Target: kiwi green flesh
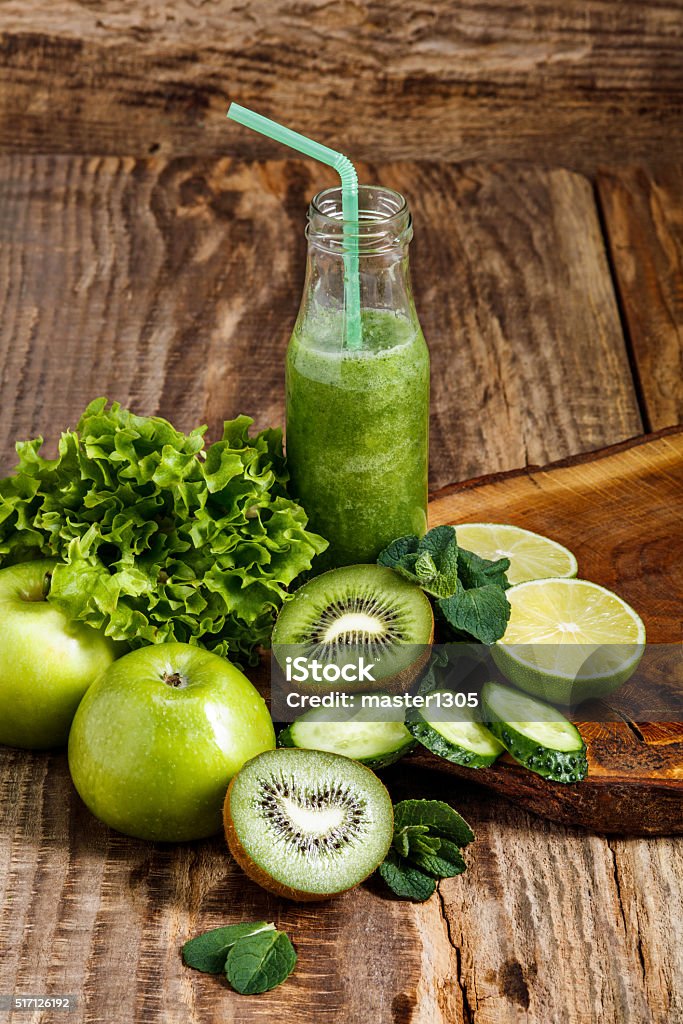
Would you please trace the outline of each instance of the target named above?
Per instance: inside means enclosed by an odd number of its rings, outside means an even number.
[[[390,796],[381,781],[366,767],[345,757],[320,751],[292,748],[283,748],[260,755],[248,762],[233,780],[228,794],[226,810],[226,830],[231,849],[247,872],[271,890],[295,898],[323,898],[340,893],[360,883],[384,860],[393,838],[393,810]]]
[[[307,657],[326,663],[340,663],[348,650],[375,665],[374,679],[382,680],[403,672],[416,662],[424,660],[425,648],[433,640],[433,616],[429,600],[421,590],[388,567],[376,565],[354,565],[327,572],[306,583],[281,610],[273,632],[272,640],[275,656],[285,658],[289,645],[305,645]]]

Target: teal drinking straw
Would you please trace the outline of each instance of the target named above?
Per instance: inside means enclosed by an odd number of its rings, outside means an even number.
[[[344,277],[346,320],[346,344],[349,349],[359,349],[362,345],[362,330],[360,314],[360,289],[357,245],[358,223],[358,177],[355,167],[347,157],[284,126],[235,103],[231,103],[227,116],[233,120],[272,139],[288,146],[335,169],[340,174],[342,193],[342,215],[344,226]]]

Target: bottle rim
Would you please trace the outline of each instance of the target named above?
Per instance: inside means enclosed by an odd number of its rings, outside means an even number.
[[[342,218],[342,190],[340,186],[325,189],[315,195],[309,205],[306,235],[310,244],[329,253],[338,254],[354,253],[360,256],[385,254],[408,244],[412,237],[412,219],[406,199],[401,193],[387,187],[378,185],[358,185],[358,223],[355,231],[344,230],[349,223]]]

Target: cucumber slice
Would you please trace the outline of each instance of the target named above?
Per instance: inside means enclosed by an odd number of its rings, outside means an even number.
[[[359,698],[355,698],[352,708],[346,709],[348,716],[341,720],[330,720],[328,709],[314,709],[304,713],[282,731],[278,737],[278,746],[319,750],[342,755],[362,763],[374,770],[384,768],[400,759],[415,746],[415,740],[406,727],[402,717],[386,720],[391,711],[381,710],[384,720],[369,720],[373,712],[361,708]]]
[[[488,681],[482,689],[482,704],[486,720],[492,733],[500,740],[512,757],[527,768],[545,778],[564,783],[578,782],[588,775],[586,747],[578,729],[554,707],[504,685]]]
[[[433,753],[451,762],[471,768],[481,768],[489,766],[503,753],[505,748],[486,727],[476,720],[471,710],[465,708],[449,711],[439,711],[437,706],[432,709],[416,710],[413,717],[407,724],[408,729],[419,742]],[[450,691],[432,691],[435,694]]]

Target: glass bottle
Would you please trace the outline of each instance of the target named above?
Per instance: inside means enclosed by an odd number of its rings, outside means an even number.
[[[344,230],[340,187],[325,190],[313,198],[308,213],[308,255],[303,298],[287,352],[286,369],[286,446],[293,495],[301,501],[309,516],[310,526],[331,542],[319,568],[374,561],[381,550],[399,536],[425,533],[427,520],[429,388],[429,355],[414,306],[409,275],[408,246],[412,236],[412,219],[403,195],[379,186],[360,186],[357,235]],[[360,348],[351,349],[346,329],[344,257],[351,245],[358,254],[362,339]]]

